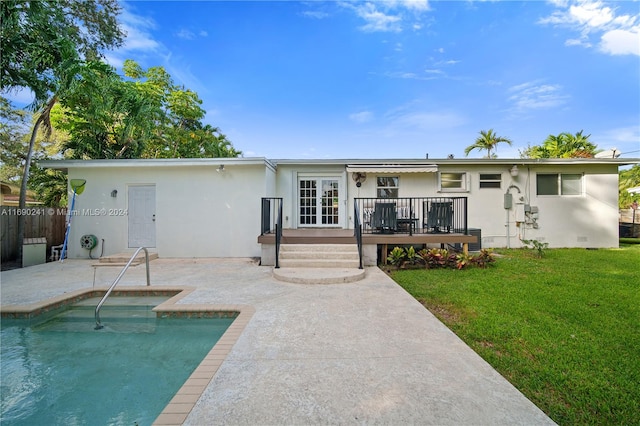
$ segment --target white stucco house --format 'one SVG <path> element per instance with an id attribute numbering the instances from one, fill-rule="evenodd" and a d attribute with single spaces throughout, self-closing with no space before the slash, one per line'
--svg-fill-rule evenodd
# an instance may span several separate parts
<path id="1" fill-rule="evenodd" d="M 281 219 L 281 229 L 298 231 L 349 230 L 362 226 L 364 234 L 386 236 L 410 235 L 419 244 L 420 237 L 468 234 L 477 236 L 476 248 L 520 247 L 522 238 L 548 242 L 550 247 L 608 248 L 618 246 L 618 166 L 639 163 L 638 159 L 603 158 L 583 159 L 485 159 L 273 160 L 262 158 L 212 158 L 208 159 L 81 160 L 41 161 L 40 166 L 68 171 L 68 179 L 86 179 L 85 191 L 77 197 L 68 246 L 68 258 L 88 258 L 89 252 L 78 243 L 83 235 L 95 235 L 99 243 L 92 255 L 119 253 L 142 246 L 149 247 L 161 257 L 266 257 L 259 237 Z M 376 207 L 393 204 L 391 226 L 381 225 Z M 433 210 L 444 207 L 446 219 L 435 223 L 430 215 Z M 382 243 L 373 238 L 368 244 Z"/>

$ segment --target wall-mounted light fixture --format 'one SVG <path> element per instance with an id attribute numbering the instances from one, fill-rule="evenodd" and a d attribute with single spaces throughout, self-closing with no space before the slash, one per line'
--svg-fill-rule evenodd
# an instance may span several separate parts
<path id="1" fill-rule="evenodd" d="M 519 172 L 517 165 L 513 165 L 513 166 L 510 170 L 510 175 L 513 177 L 517 177 Z"/>
<path id="2" fill-rule="evenodd" d="M 225 171 L 224 166 L 224 164 L 220 164 L 218 168 L 215 170 L 218 172 L 223 172 Z"/>
<path id="3" fill-rule="evenodd" d="M 111 197 L 116 198 L 117 196 L 118 191 L 115 189 L 111 191 Z"/>

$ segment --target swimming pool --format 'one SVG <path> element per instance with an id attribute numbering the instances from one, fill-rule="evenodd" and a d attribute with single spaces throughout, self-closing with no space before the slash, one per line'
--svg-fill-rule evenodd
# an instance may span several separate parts
<path id="1" fill-rule="evenodd" d="M 62 311 L 44 322 L 32 320 L 29 325 L 4 318 L 0 330 L 2 363 L 1 382 L 1 424 L 21 425 L 48 424 L 73 425 L 98 424 L 148 425 L 154 421 L 167 405 L 233 322 L 234 315 L 211 315 L 215 311 L 198 309 L 198 314 L 173 309 L 154 313 L 149 305 L 139 305 L 128 312 L 121 306 L 104 306 L 100 314 L 106 330 L 94 330 L 93 309 L 87 316 L 77 304 L 74 309 Z M 91 301 L 78 303 L 91 306 Z"/>

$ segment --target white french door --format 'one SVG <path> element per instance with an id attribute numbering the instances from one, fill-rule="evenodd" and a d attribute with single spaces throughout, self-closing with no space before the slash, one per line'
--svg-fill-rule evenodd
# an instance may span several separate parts
<path id="1" fill-rule="evenodd" d="M 340 227 L 342 213 L 341 209 L 342 199 L 340 177 L 304 177 L 298 179 L 298 225 L 301 227 Z"/>

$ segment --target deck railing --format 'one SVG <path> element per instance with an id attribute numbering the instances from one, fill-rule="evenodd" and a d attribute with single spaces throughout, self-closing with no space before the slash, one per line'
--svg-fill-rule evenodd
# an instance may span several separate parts
<path id="1" fill-rule="evenodd" d="M 275 268 L 279 268 L 279 250 L 282 237 L 282 209 L 283 199 L 276 197 L 265 197 L 261 199 L 261 235 L 270 234 L 275 234 Z"/>
<path id="2" fill-rule="evenodd" d="M 404 198 L 354 198 L 354 209 L 357 215 L 354 224 L 358 222 L 362 225 L 362 233 L 368 234 L 375 233 L 426 234 L 439 233 L 455 233 L 468 234 L 467 197 L 406 197 Z"/>

